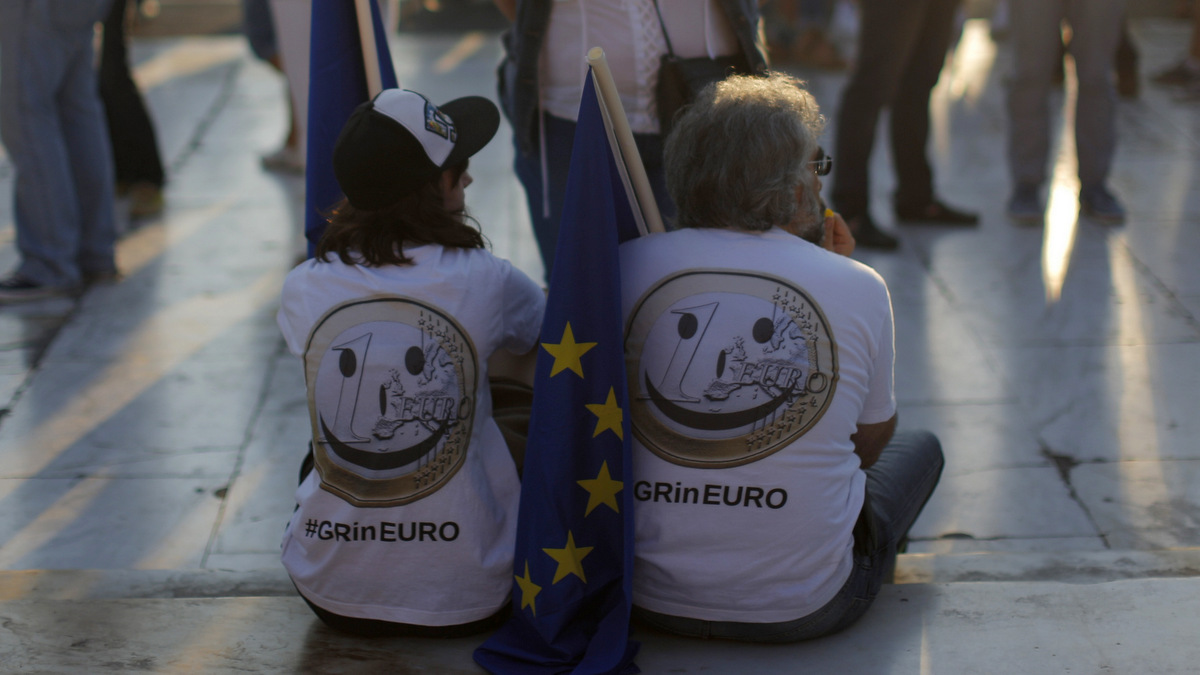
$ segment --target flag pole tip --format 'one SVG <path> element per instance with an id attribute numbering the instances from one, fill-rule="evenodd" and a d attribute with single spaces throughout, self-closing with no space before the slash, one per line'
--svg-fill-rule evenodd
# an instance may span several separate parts
<path id="1" fill-rule="evenodd" d="M 604 58 L 604 50 L 600 47 L 591 47 L 587 53 L 587 59 L 589 63 L 593 63 Z"/>

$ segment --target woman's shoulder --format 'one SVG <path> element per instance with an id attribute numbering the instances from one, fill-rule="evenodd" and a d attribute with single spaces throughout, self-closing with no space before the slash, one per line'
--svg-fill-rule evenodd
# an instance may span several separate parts
<path id="1" fill-rule="evenodd" d="M 529 278 L 527 274 L 508 259 L 501 257 L 486 249 L 447 248 L 435 247 L 442 250 L 433 252 L 441 262 L 449 266 L 455 267 L 460 265 L 466 268 L 467 272 L 472 275 L 506 277 Z M 432 260 L 433 256 L 429 256 L 426 260 Z"/>

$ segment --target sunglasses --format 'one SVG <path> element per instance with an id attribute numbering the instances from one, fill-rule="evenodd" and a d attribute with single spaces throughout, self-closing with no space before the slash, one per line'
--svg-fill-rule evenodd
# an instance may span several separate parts
<path id="1" fill-rule="evenodd" d="M 816 176 L 826 176 L 831 172 L 833 163 L 832 157 L 826 154 L 822 147 L 818 147 L 817 151 L 818 159 L 807 162 L 808 165 L 812 166 Z"/>

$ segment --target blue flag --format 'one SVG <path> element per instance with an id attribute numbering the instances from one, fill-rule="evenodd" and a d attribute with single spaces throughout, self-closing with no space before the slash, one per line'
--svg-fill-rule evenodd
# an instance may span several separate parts
<path id="1" fill-rule="evenodd" d="M 611 148 L 592 81 L 589 76 L 582 98 L 546 312 L 542 328 L 523 476 L 514 566 L 513 617 L 475 652 L 476 662 L 496 674 L 637 673 L 633 660 L 638 644 L 628 639 L 632 591 L 633 541 L 630 432 L 622 334 L 618 243 L 637 234 L 637 223 Z"/>
<path id="2" fill-rule="evenodd" d="M 351 0 L 313 0 L 311 19 L 310 67 L 307 142 L 305 230 L 310 257 L 325 228 L 326 222 L 322 214 L 340 200 L 343 195 L 334 175 L 332 161 L 333 147 L 344 125 L 356 107 L 370 98 L 367 83 L 355 6 Z M 377 2 L 370 2 L 377 54 L 383 88 L 394 88 L 398 86 Z"/>

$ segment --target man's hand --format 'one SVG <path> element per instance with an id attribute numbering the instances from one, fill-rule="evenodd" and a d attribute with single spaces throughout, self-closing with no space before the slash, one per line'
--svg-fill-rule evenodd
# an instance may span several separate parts
<path id="1" fill-rule="evenodd" d="M 841 215 L 827 208 L 825 212 L 824 230 L 825 234 L 821 243 L 822 247 L 832 252 L 849 257 L 854 251 L 856 242 L 847 224 Z"/>

